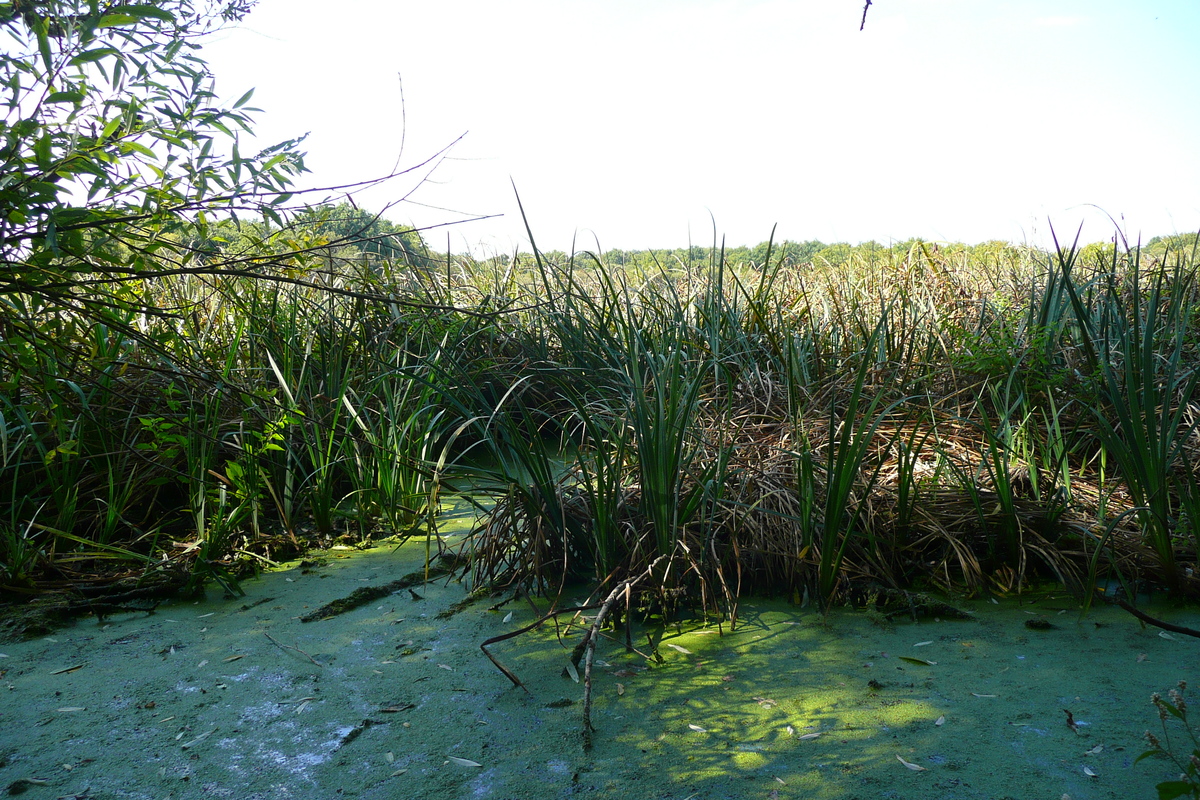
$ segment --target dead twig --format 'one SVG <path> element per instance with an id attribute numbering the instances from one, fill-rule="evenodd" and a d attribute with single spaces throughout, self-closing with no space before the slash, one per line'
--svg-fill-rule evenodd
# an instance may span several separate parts
<path id="1" fill-rule="evenodd" d="M 319 662 L 311 655 L 297 647 L 283 644 L 277 640 L 268 633 L 264 632 L 264 636 L 277 646 L 285 650 L 292 650 L 304 656 L 314 664 L 320 668 L 323 668 L 323 664 Z"/>

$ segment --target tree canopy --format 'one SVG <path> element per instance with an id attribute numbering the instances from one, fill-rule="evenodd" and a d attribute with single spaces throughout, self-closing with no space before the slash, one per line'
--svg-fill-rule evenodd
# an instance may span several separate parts
<path id="1" fill-rule="evenodd" d="M 29 330 L 38 314 L 67 310 L 103 316 L 137 302 L 122 286 L 126 279 L 206 267 L 189 248 L 179 246 L 184 228 L 204 228 L 215 216 L 260 215 L 279 221 L 293 179 L 305 169 L 296 139 L 250 154 L 241 152 L 239 135 L 252 129 L 251 91 L 229 104 L 220 103 L 209 68 L 198 53 L 201 38 L 228 21 L 240 19 L 253 4 L 244 0 L 161 0 L 152 4 L 103 5 L 97 0 L 16 0 L 0 4 L 0 28 L 9 41 L 0 58 L 0 263 L 0 311 L 7 324 Z"/>

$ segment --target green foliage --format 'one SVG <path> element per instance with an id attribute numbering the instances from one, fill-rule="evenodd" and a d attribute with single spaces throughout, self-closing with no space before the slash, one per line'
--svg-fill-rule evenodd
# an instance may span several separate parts
<path id="1" fill-rule="evenodd" d="M 0 222 L 0 294 L 10 320 L 34 324 L 10 296 L 16 292 L 41 301 L 41 310 L 87 310 L 101 317 L 109 308 L 139 308 L 137 289 L 122 280 L 191 266 L 191 254 L 172 245 L 179 232 L 215 212 L 279 215 L 275 209 L 286 200 L 288 183 L 304 167 L 292 141 L 249 155 L 240 153 L 237 133 L 251 130 L 253 109 L 246 106 L 248 94 L 232 106 L 219 106 L 208 68 L 198 55 L 198 39 L 239 10 L 230 4 L 202 5 L 190 0 L 171 0 L 153 5 L 121 6 L 119 14 L 82 0 L 53 0 L 24 6 L 18 17 L 13 4 L 2 25 L 11 41 L 0 57 L 0 85 L 5 86 L 0 124 L 0 206 L 7 210 Z"/>
<path id="2" fill-rule="evenodd" d="M 1187 686 L 1186 681 L 1180 681 L 1177 687 L 1169 692 L 1169 699 L 1165 700 L 1156 692 L 1152 697 L 1152 702 L 1158 713 L 1163 733 L 1162 740 L 1147 730 L 1145 737 L 1152 748 L 1137 756 L 1136 763 L 1148 758 L 1154 758 L 1170 761 L 1179 772 L 1178 779 L 1157 783 L 1156 788 L 1160 800 L 1174 800 L 1181 797 L 1200 798 L 1200 741 L 1197 737 L 1197 732 L 1188 722 L 1185 694 Z M 1168 724 L 1173 719 L 1182 726 L 1186 739 L 1182 742 L 1173 742 Z"/>

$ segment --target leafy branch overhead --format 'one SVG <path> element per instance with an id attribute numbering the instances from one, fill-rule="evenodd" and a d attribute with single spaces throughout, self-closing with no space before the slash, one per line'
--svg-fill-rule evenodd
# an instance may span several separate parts
<path id="1" fill-rule="evenodd" d="M 249 11 L 248 3 L 171 0 L 154 4 L 101 5 L 95 0 L 24 0 L 0 4 L 0 24 L 10 43 L 0 58 L 0 82 L 4 87 L 0 137 L 0 295 L 33 290 L 45 300 L 63 303 L 73 275 L 132 276 L 184 226 L 205 225 L 209 214 L 263 213 L 277 221 L 292 181 L 305 167 L 295 139 L 252 154 L 241 153 L 238 134 L 252 130 L 251 91 L 229 105 L 216 96 L 209 67 L 197 55 L 198 37 Z M 174 254 L 186 264 L 187 252 Z"/>

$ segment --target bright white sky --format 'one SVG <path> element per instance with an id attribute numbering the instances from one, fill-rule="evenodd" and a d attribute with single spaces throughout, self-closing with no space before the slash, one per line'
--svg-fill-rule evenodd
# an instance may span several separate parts
<path id="1" fill-rule="evenodd" d="M 1083 221 L 1085 241 L 1110 238 L 1114 216 L 1131 237 L 1200 230 L 1200 1 L 1179 0 L 875 0 L 860 34 L 863 0 L 337 0 L 263 0 L 241 26 L 210 41 L 203 52 L 217 75 L 219 92 L 231 100 L 255 86 L 260 146 L 308 132 L 308 186 L 330 186 L 369 179 L 434 158 L 430 165 L 357 196 L 357 203 L 400 223 L 426 226 L 495 213 L 500 217 L 425 232 L 430 246 L 487 255 L 529 248 L 511 182 L 515 182 L 540 249 L 635 249 L 710 244 L 715 230 L 730 246 L 763 242 L 778 222 L 777 239 L 886 242 L 916 237 L 972 243 L 992 239 L 1045 243 L 1049 221 L 1069 238 Z"/>

